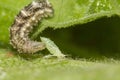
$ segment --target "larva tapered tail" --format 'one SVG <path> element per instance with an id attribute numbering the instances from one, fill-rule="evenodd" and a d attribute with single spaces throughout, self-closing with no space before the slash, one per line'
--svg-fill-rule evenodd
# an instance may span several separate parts
<path id="1" fill-rule="evenodd" d="M 10 41 L 11 45 L 15 48 L 21 53 L 21 52 L 24 53 L 34 53 L 40 50 L 43 50 L 45 47 L 44 43 L 40 42 L 33 41 L 29 38 L 29 34 L 38 22 L 45 17 L 48 17 L 53 15 L 53 9 L 51 5 L 48 1 L 49 0 L 37 0 L 35 1 L 34 1 L 28 5 L 23 8 L 16 17 L 14 21 L 14 22 L 10 28 Z"/>

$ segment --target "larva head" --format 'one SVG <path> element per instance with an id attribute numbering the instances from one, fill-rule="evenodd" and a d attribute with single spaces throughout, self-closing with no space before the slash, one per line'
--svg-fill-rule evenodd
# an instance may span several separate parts
<path id="1" fill-rule="evenodd" d="M 48 2 L 48 0 L 44 0 L 46 1 L 45 9 L 44 9 L 46 16 L 44 17 L 52 17 L 54 13 L 53 7 L 52 7 L 51 3 Z"/>
<path id="2" fill-rule="evenodd" d="M 48 2 L 48 0 L 37 0 L 32 3 L 32 4 L 37 6 L 35 6 L 37 10 L 38 9 L 39 9 L 43 11 L 44 15 L 44 17 L 52 17 L 53 15 L 53 9 L 51 3 Z"/>

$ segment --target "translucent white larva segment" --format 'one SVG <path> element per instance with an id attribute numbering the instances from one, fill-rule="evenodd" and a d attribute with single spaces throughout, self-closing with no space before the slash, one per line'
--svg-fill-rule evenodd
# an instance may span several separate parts
<path id="1" fill-rule="evenodd" d="M 60 58 L 64 58 L 65 57 L 64 53 L 63 55 L 61 51 L 56 44 L 51 40 L 49 38 L 41 37 L 40 37 L 42 42 L 43 42 L 48 50 L 52 55 L 57 57 Z"/>

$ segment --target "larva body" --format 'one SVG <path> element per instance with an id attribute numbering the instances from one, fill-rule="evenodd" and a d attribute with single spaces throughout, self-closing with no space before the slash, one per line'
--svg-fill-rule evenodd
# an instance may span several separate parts
<path id="1" fill-rule="evenodd" d="M 45 47 L 44 43 L 35 41 L 33 41 L 29 38 L 29 34 L 32 30 L 37 25 L 39 21 L 41 21 L 42 18 L 52 16 L 53 14 L 53 9 L 50 3 L 46 0 L 37 0 L 35 1 L 34 1 L 22 9 L 16 17 L 14 21 L 14 22 L 10 28 L 10 44 L 15 48 L 21 53 L 34 53 L 40 50 L 43 50 Z"/>

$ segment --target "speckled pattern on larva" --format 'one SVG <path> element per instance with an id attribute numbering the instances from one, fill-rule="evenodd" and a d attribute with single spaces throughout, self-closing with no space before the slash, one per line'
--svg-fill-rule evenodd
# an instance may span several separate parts
<path id="1" fill-rule="evenodd" d="M 23 8 L 18 14 L 15 19 L 14 22 L 10 28 L 10 43 L 14 48 L 18 50 L 19 53 L 34 53 L 41 50 L 45 49 L 45 44 L 41 42 L 33 41 L 29 38 L 29 34 L 32 30 L 37 25 L 40 20 L 41 22 L 41 19 L 45 17 L 49 17 L 53 16 L 53 10 L 52 5 L 47 1 L 49 0 L 38 0 L 34 1 L 28 5 Z"/>

